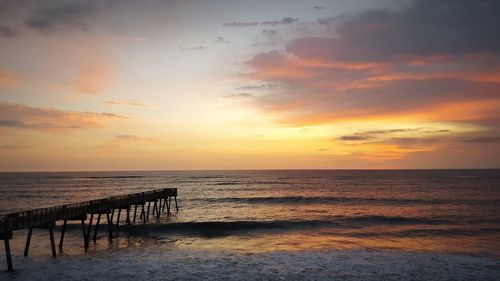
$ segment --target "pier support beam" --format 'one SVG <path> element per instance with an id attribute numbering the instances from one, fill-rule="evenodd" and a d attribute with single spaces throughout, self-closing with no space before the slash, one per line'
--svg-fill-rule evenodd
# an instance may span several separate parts
<path id="1" fill-rule="evenodd" d="M 86 247 L 87 243 L 86 238 L 85 223 L 85 219 L 81 219 L 82 235 L 83 233 L 84 243 L 84 247 Z"/>
<path id="2" fill-rule="evenodd" d="M 119 227 L 120 220 L 121 214 L 121 210 L 123 209 L 119 208 L 118 211 L 116 223 L 116 227 L 120 228 Z"/>
<path id="3" fill-rule="evenodd" d="M 13 266 L 11 253 L 9 240 L 7 236 L 6 238 L 5 236 L 4 241 L 5 250 L 8 272 L 12 272 L 13 270 Z"/>
<path id="4" fill-rule="evenodd" d="M 108 233 L 108 238 L 111 243 L 112 240 L 112 236 L 113 238 L 112 231 L 112 219 L 111 221 L 109 211 L 107 214 L 106 212 L 107 219 L 108 225 L 107 223 Z"/>
<path id="5" fill-rule="evenodd" d="M 135 205 L 134 208 L 134 215 L 133 222 L 135 225 L 136 219 L 136 217 L 138 205 Z"/>
<path id="6" fill-rule="evenodd" d="M 126 209 L 127 214 L 126 219 L 126 223 L 129 225 L 131 225 L 130 214 L 131 206 L 128 206 Z"/>
<path id="7" fill-rule="evenodd" d="M 86 236 L 84 238 L 85 245 L 84 249 L 86 253 L 87 252 L 89 245 L 90 234 L 93 221 L 93 218 L 94 214 L 91 214 L 89 221 L 88 227 L 87 229 Z"/>
<path id="8" fill-rule="evenodd" d="M 59 244 L 59 250 L 62 251 L 63 247 L 64 239 L 66 230 L 67 220 L 64 220 L 62 228 L 61 233 Z"/>
<path id="9" fill-rule="evenodd" d="M 93 238 L 94 245 L 96 243 L 98 228 L 100 223 L 101 215 L 103 214 L 99 213 L 97 218 L 97 222 L 96 222 Z"/>
<path id="10" fill-rule="evenodd" d="M 31 239 L 32 235 L 33 229 L 31 226 L 28 231 L 27 239 L 26 242 L 24 251 L 24 255 L 25 257 L 28 256 L 30 244 Z"/>
<path id="11" fill-rule="evenodd" d="M 53 228 L 53 222 L 50 222 L 48 226 L 49 235 L 50 239 L 52 254 L 53 257 L 55 257 L 57 256 L 56 252 L 56 248 L 54 239 Z"/>

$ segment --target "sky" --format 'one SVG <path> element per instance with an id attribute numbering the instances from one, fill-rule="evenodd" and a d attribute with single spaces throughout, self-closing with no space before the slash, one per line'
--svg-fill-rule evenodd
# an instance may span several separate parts
<path id="1" fill-rule="evenodd" d="M 361 169 L 500 168 L 500 1 L 492 0 L 379 0 L 351 1 L 329 0 L 296 1 L 118 0 L 81 1 L 67 0 L 0 0 L 0 171 L 157 170 L 226 169 Z"/>

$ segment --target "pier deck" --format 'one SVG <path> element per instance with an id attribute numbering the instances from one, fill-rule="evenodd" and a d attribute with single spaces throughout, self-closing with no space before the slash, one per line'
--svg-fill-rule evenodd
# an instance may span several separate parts
<path id="1" fill-rule="evenodd" d="M 28 255 L 31 239 L 32 232 L 34 228 L 48 228 L 51 243 L 52 255 L 56 256 L 53 228 L 57 221 L 63 221 L 62 229 L 58 248 L 62 249 L 63 245 L 67 221 L 80 221 L 82 226 L 83 239 L 85 251 L 88 248 L 91 229 L 95 214 L 97 219 L 94 229 L 93 241 L 96 240 L 98 228 L 102 215 L 106 215 L 109 240 L 112 240 L 112 227 L 119 227 L 120 219 L 122 210 L 126 211 L 126 223 L 129 224 L 135 223 L 138 209 L 141 209 L 139 217 L 145 224 L 149 218 L 150 213 L 154 216 L 159 217 L 167 208 L 167 214 L 170 214 L 172 199 L 173 197 L 176 209 L 178 212 L 177 197 L 177 188 L 166 188 L 93 200 L 45 208 L 41 208 L 18 212 L 0 215 L 0 240 L 4 240 L 5 251 L 8 271 L 13 271 L 12 259 L 9 240 L 13 238 L 13 231 L 23 229 L 28 229 L 28 234 L 24 254 L 26 257 Z M 115 212 L 118 211 L 116 220 L 116 224 L 112 224 Z M 130 217 L 132 208 L 134 209 L 133 216 L 133 223 Z M 88 225 L 84 224 L 90 214 Z"/>

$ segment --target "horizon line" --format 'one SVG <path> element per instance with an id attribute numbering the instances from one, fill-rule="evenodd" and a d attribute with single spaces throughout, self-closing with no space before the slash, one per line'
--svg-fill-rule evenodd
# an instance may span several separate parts
<path id="1" fill-rule="evenodd" d="M 415 170 L 430 171 L 434 170 L 438 171 L 443 170 L 500 170 L 500 167 L 486 167 L 482 168 L 293 168 L 249 169 L 155 169 L 133 170 L 51 170 L 29 171 L 0 171 L 0 173 L 75 173 L 82 172 L 80 173 L 105 172 L 204 172 L 202 171 L 213 172 L 221 171 L 219 172 L 238 171 L 408 171 Z"/>

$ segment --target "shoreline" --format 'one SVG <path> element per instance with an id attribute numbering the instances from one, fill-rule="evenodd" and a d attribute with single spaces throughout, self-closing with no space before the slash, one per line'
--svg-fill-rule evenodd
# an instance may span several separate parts
<path id="1" fill-rule="evenodd" d="M 159 250 L 152 247 L 127 248 L 98 255 L 70 256 L 63 256 L 56 260 L 49 258 L 27 258 L 31 261 L 22 264 L 15 273 L 2 273 L 6 280 L 147 280 L 214 280 L 223 278 L 225 280 L 323 280 L 327 279 L 354 280 L 496 280 L 500 277 L 500 259 L 454 254 L 437 254 L 404 252 L 388 250 L 370 250 L 278 251 L 262 253 L 239 253 L 230 251 L 182 250 L 181 249 Z M 25 258 L 15 257 L 18 262 Z"/>

